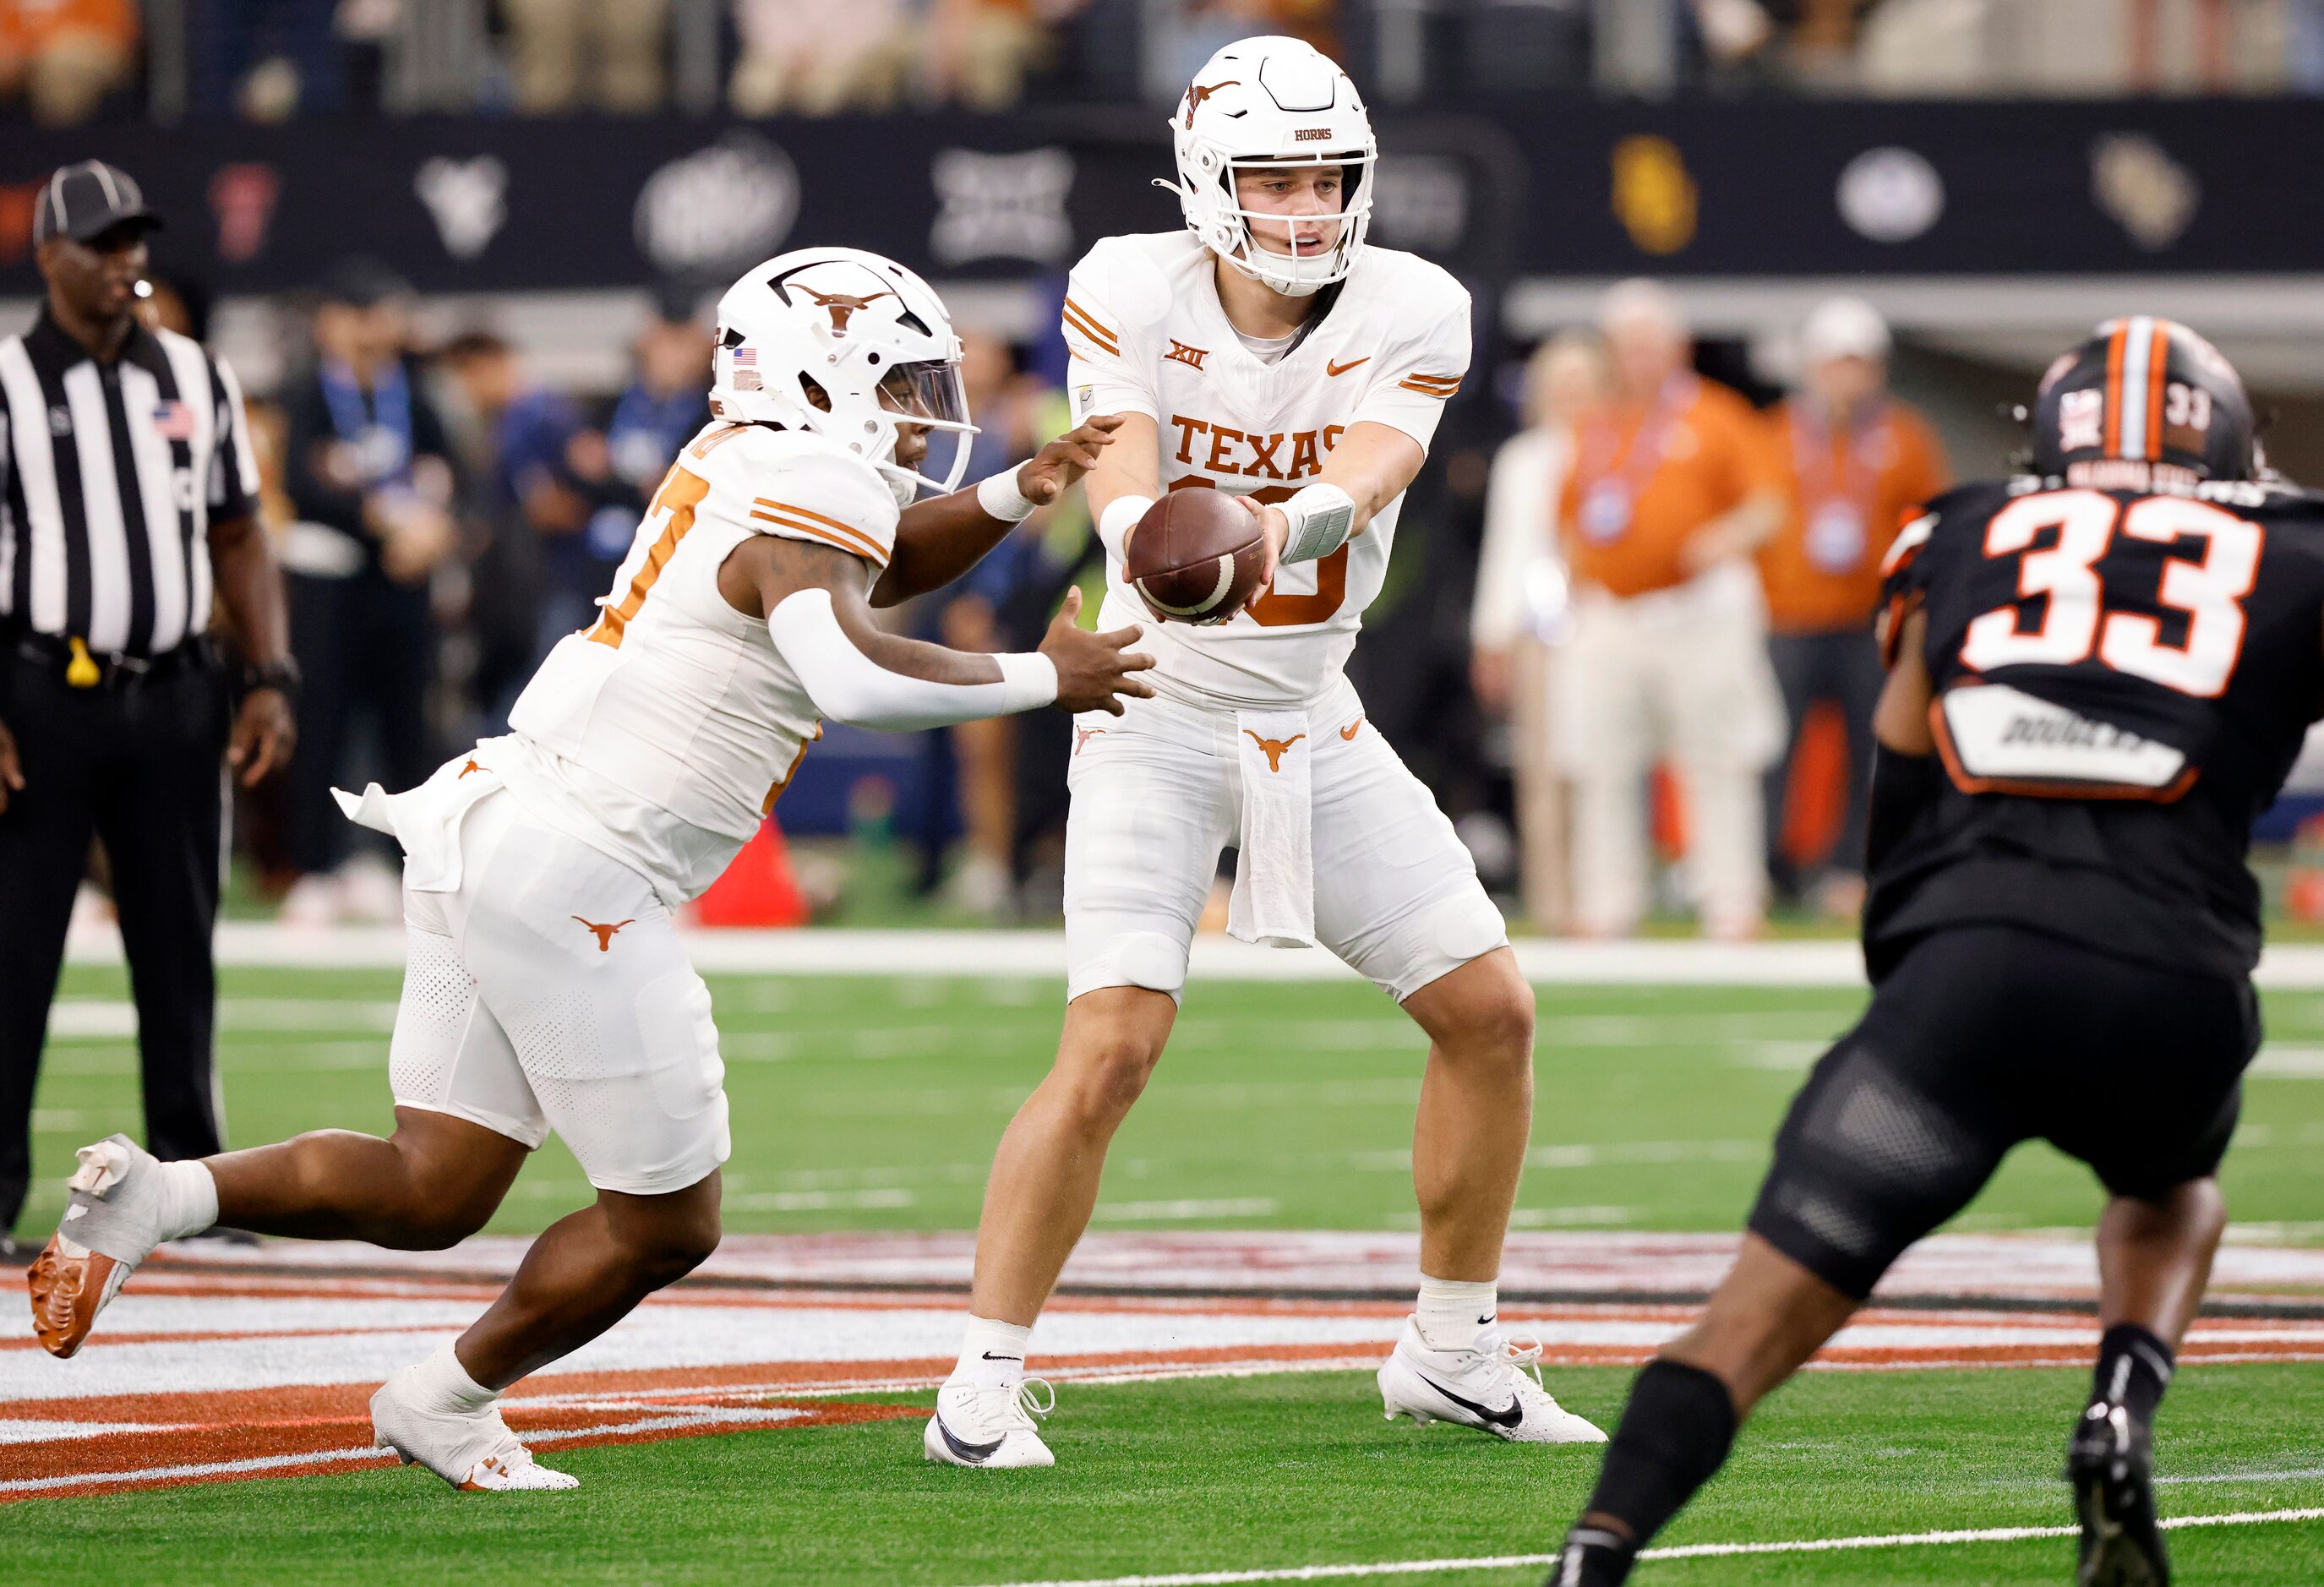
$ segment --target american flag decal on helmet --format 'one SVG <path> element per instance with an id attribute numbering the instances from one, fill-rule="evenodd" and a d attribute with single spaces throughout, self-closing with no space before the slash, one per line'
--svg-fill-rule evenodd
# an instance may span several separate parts
<path id="1" fill-rule="evenodd" d="M 153 412 L 152 420 L 156 432 L 169 440 L 190 440 L 195 431 L 195 419 L 191 409 L 182 401 L 169 398 L 159 402 Z"/>

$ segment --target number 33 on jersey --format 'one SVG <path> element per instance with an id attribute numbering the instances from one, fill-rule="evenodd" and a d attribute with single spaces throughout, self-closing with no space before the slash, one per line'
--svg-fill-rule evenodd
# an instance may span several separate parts
<path id="1" fill-rule="evenodd" d="M 1889 556 L 1884 633 L 1893 647 L 1911 611 L 1926 613 L 1925 660 L 1938 696 L 1932 720 L 1952 780 L 1964 791 L 2177 800 L 2199 785 L 2245 821 L 2272 797 L 2324 701 L 2324 495 L 2248 482 L 2205 484 L 2181 494 L 2038 486 L 2023 481 L 1966 486 L 1941 498 L 1899 538 Z"/>
<path id="2" fill-rule="evenodd" d="M 1111 237 L 1096 245 L 1072 272 L 1062 315 L 1075 414 L 1139 412 L 1154 420 L 1159 440 L 1157 481 L 1167 489 L 1216 488 L 1275 503 L 1316 478 L 1337 442 L 1356 423 L 1381 422 L 1428 447 L 1446 401 L 1456 392 L 1470 362 L 1470 295 L 1443 269 L 1404 252 L 1368 245 L 1304 335 L 1273 364 L 1247 349 L 1226 318 L 1213 282 L 1213 255 L 1199 239 L 1185 232 Z M 1159 678 L 1225 703 L 1271 706 L 1311 699 L 1339 672 L 1354 643 L 1363 612 L 1383 586 L 1402 498 L 1381 509 L 1364 532 L 1316 563 L 1287 566 L 1252 611 L 1213 627 L 1147 624 Z M 1148 615 L 1112 563 L 1103 626 L 1139 623 Z"/>

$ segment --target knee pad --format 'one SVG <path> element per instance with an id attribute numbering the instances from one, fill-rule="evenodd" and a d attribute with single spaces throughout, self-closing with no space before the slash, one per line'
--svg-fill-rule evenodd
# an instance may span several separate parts
<path id="1" fill-rule="evenodd" d="M 1480 885 L 1468 888 L 1434 906 L 1427 919 L 1425 934 L 1426 939 L 1443 957 L 1463 964 L 1507 944 L 1506 922 Z"/>

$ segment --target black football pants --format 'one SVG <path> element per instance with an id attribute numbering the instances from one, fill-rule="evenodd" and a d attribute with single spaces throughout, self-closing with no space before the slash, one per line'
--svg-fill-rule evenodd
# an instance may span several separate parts
<path id="1" fill-rule="evenodd" d="M 0 717 L 15 739 L 25 782 L 0 815 L 0 1235 L 12 1229 L 27 1195 L 32 1096 L 75 895 L 94 833 L 107 853 L 137 1013 L 146 1146 L 164 1160 L 202 1157 L 223 1149 L 214 1060 L 215 982 L 211 940 L 219 899 L 226 829 L 223 756 L 229 728 L 229 693 L 222 673 L 203 667 L 130 689 L 69 687 L 54 666 L 24 659 L 11 647 L 0 652 Z M 75 1141 L 110 1133 L 114 1120 L 91 1121 Z"/>

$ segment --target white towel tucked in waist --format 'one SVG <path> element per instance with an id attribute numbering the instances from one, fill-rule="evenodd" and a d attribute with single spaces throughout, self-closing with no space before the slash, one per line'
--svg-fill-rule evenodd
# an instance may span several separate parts
<path id="1" fill-rule="evenodd" d="M 1315 946 L 1310 760 L 1313 747 L 1305 712 L 1244 710 L 1236 714 L 1242 805 L 1237 876 L 1229 908 L 1229 934 L 1238 939 L 1275 947 Z"/>
<path id="2" fill-rule="evenodd" d="M 499 775 L 470 753 L 451 759 L 423 784 L 399 795 L 389 795 L 374 781 L 358 797 L 335 788 L 330 792 L 350 821 L 394 837 L 405 853 L 404 884 L 418 891 L 447 892 L 457 890 L 461 881 L 460 826 L 471 807 L 503 786 Z"/>

